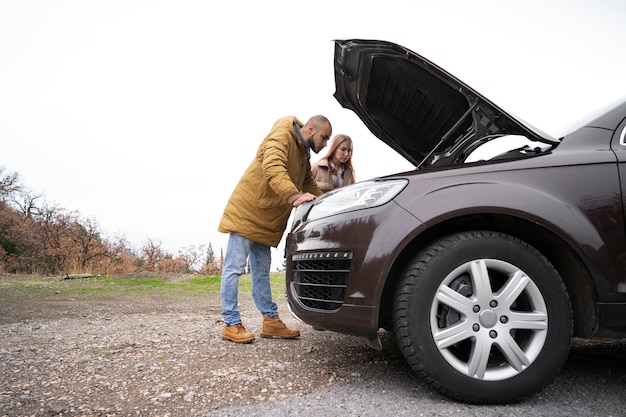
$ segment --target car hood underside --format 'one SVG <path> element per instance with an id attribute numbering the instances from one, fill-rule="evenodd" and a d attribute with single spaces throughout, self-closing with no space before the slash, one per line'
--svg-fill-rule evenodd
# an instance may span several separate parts
<path id="1" fill-rule="evenodd" d="M 555 139 L 523 123 L 511 116 L 447 72 L 415 53 L 401 46 L 384 41 L 366 40 L 336 40 L 335 45 L 335 97 L 343 107 L 353 110 L 369 128 L 372 133 L 418 167 L 450 165 L 462 162 L 465 156 L 480 144 L 502 135 L 523 135 L 533 141 L 556 143 Z"/>

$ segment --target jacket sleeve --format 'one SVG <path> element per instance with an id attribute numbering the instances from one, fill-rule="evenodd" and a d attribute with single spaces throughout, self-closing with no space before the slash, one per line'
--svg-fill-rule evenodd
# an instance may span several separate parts
<path id="1" fill-rule="evenodd" d="M 299 190 L 292 181 L 288 173 L 287 166 L 287 160 L 289 153 L 289 141 L 292 139 L 288 132 L 281 134 L 274 132 L 264 143 L 261 155 L 261 165 L 263 174 L 266 178 L 270 187 L 286 203 L 292 204 L 299 194 Z"/>

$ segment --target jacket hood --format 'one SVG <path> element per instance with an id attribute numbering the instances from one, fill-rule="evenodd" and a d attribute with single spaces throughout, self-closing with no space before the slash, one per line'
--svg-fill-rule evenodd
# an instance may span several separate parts
<path id="1" fill-rule="evenodd" d="M 399 153 L 417 167 L 451 165 L 461 162 L 473 149 L 490 140 L 506 135 L 523 135 L 533 142 L 558 143 L 556 139 L 518 120 L 453 76 L 421 56 L 399 45 L 383 40 L 335 40 L 334 62 L 336 91 L 334 95 L 342 106 L 355 112 L 374 135 Z"/>

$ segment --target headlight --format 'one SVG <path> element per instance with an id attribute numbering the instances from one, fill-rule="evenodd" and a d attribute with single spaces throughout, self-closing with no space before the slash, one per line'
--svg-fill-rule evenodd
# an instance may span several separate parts
<path id="1" fill-rule="evenodd" d="M 380 206 L 388 202 L 398 195 L 408 184 L 408 180 L 404 179 L 396 179 L 394 180 L 370 180 L 333 190 L 333 191 L 324 195 L 316 201 L 306 217 L 309 221 L 341 213 Z"/>

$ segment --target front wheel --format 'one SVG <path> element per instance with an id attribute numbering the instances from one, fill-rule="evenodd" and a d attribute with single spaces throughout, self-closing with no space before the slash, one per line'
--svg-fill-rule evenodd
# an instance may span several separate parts
<path id="1" fill-rule="evenodd" d="M 533 394 L 554 378 L 567 358 L 572 332 L 572 312 L 566 289 L 559 275 L 546 258 L 529 245 L 513 237 L 499 233 L 478 231 L 452 235 L 435 242 L 415 256 L 403 273 L 395 296 L 394 317 L 394 329 L 399 347 L 410 366 L 446 394 L 465 402 L 491 404 L 514 402 Z"/>

